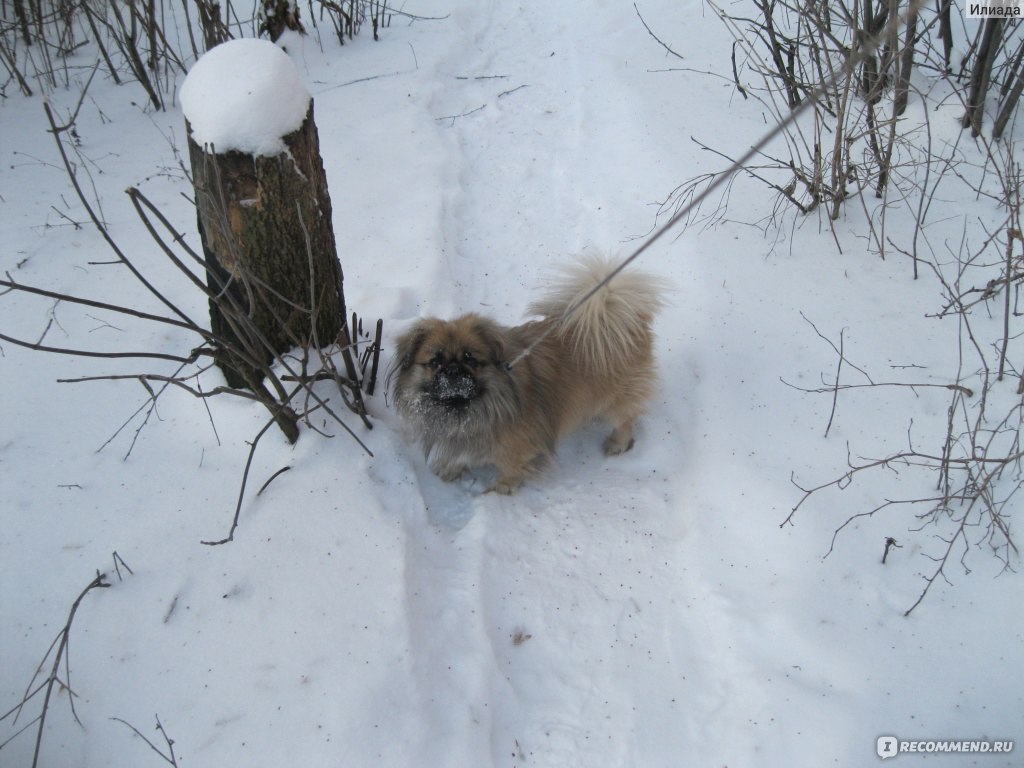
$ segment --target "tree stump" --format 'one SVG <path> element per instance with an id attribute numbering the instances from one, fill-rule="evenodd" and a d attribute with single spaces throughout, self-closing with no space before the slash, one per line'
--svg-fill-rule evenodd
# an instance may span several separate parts
<path id="1" fill-rule="evenodd" d="M 226 42 L 211 50 L 195 64 L 182 87 L 181 98 L 185 115 L 200 234 L 210 290 L 211 331 L 222 341 L 216 358 L 230 386 L 256 389 L 273 359 L 295 347 L 323 347 L 338 341 L 344 346 L 349 344 L 342 276 L 332 225 L 332 210 L 314 119 L 313 102 L 287 54 L 268 41 L 247 39 Z"/>

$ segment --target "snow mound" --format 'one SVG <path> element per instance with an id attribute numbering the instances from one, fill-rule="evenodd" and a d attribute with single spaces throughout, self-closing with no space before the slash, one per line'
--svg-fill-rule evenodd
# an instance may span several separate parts
<path id="1" fill-rule="evenodd" d="M 191 127 L 193 139 L 201 146 L 211 145 L 219 153 L 233 150 L 255 155 L 272 156 L 282 153 L 285 148 L 282 138 L 300 127 L 308 111 L 311 96 L 289 56 L 275 44 L 265 40 L 239 39 L 219 44 L 200 58 L 191 69 L 179 92 L 184 114 Z"/>

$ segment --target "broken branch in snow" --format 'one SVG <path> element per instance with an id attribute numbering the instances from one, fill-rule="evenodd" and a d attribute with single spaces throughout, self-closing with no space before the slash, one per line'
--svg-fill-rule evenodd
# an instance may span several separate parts
<path id="1" fill-rule="evenodd" d="M 227 536 L 219 540 L 202 540 L 202 544 L 210 546 L 218 546 L 233 541 L 234 535 L 238 527 L 241 510 L 252 462 L 259 442 L 263 436 L 276 421 L 272 418 L 262 428 L 251 443 L 240 487 L 233 519 Z"/>
<path id="2" fill-rule="evenodd" d="M 506 96 L 510 95 L 522 89 L 530 87 L 530 84 L 522 84 L 514 88 L 500 92 L 497 96 L 497 98 L 502 98 Z"/>
<path id="3" fill-rule="evenodd" d="M 292 468 L 290 465 L 286 465 L 273 473 L 257 492 L 257 496 L 261 495 L 272 482 L 279 476 L 290 470 Z"/>
<path id="4" fill-rule="evenodd" d="M 170 738 L 165 729 L 158 716 L 156 716 L 156 730 L 163 736 L 167 750 L 166 754 L 162 751 L 149 739 L 138 730 L 135 726 L 121 718 L 115 717 L 109 718 L 113 721 L 118 722 L 126 726 L 140 738 L 155 752 L 166 762 L 173 766 L 177 766 L 176 757 L 174 753 L 174 740 Z"/>
<path id="5" fill-rule="evenodd" d="M 886 564 L 890 550 L 894 548 L 899 549 L 903 546 L 898 544 L 896 539 L 892 537 L 887 537 L 885 540 L 885 545 L 881 561 L 882 565 Z"/>
<path id="6" fill-rule="evenodd" d="M 474 114 L 483 110 L 487 107 L 486 103 L 473 109 L 457 114 L 440 117 L 436 118 L 436 122 L 440 122 L 450 120 L 452 125 L 454 125 L 456 120 Z"/>
<path id="7" fill-rule="evenodd" d="M 685 58 L 682 55 L 673 50 L 670 46 L 660 39 L 653 31 L 644 19 L 635 2 L 634 4 L 634 8 L 638 17 L 650 36 L 657 42 L 671 55 L 682 60 Z"/>
<path id="8" fill-rule="evenodd" d="M 33 725 L 37 725 L 35 746 L 31 766 L 35 768 L 39 765 L 45 726 L 54 689 L 58 687 L 68 693 L 68 700 L 74 720 L 81 725 L 74 703 L 76 695 L 71 685 L 69 646 L 70 632 L 77 613 L 84 599 L 93 590 L 112 586 L 106 580 L 106 574 L 97 572 L 96 577 L 85 587 L 72 604 L 65 624 L 54 639 L 30 681 L 19 703 L 0 717 L 0 722 L 13 716 L 12 723 L 16 725 L 21 714 L 28 703 L 42 692 L 43 698 L 39 714 L 0 746 L 2 748 Z M 47 678 L 37 685 L 36 684 L 44 666 L 52 658 Z M 63 677 L 60 675 L 63 664 Z M 121 558 L 116 557 L 115 563 Z"/>

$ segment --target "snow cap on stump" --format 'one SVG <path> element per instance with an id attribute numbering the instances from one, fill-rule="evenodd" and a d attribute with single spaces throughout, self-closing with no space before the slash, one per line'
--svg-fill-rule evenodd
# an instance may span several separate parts
<path id="1" fill-rule="evenodd" d="M 266 40 L 245 38 L 227 41 L 210 50 L 193 65 L 180 89 L 180 99 L 185 117 L 191 128 L 193 140 L 200 146 L 211 146 L 216 153 L 234 151 L 259 156 L 274 156 L 285 152 L 284 137 L 300 128 L 308 112 L 311 96 L 290 57 L 275 44 Z"/>

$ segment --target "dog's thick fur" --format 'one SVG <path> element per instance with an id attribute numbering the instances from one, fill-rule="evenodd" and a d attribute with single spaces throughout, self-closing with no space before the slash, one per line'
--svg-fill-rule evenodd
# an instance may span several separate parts
<path id="1" fill-rule="evenodd" d="M 659 279 L 643 273 L 624 271 L 569 318 L 563 315 L 614 268 L 614 263 L 593 256 L 566 267 L 562 278 L 545 297 L 530 307 L 541 319 L 513 327 L 504 327 L 480 315 L 471 313 L 449 321 L 425 318 L 400 337 L 389 380 L 394 380 L 394 401 L 400 415 L 411 425 L 433 470 L 446 481 L 454 480 L 470 467 L 495 465 L 498 473 L 494 491 L 511 494 L 525 479 L 546 466 L 561 436 L 596 417 L 610 423 L 614 429 L 603 445 L 606 455 L 622 454 L 634 445 L 633 426 L 652 393 L 655 377 L 651 323 L 662 299 Z M 554 330 L 510 369 L 507 364 L 554 325 Z"/>

